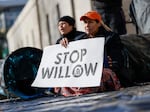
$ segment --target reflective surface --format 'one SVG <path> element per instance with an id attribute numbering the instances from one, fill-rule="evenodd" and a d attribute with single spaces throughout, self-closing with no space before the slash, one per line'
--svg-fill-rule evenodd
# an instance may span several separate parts
<path id="1" fill-rule="evenodd" d="M 90 94 L 76 97 L 68 97 L 56 96 L 58 97 L 51 96 L 47 97 L 39 98 L 32 100 L 25 101 L 21 100 L 15 100 L 9 101 L 7 100 L 3 101 L 1 99 L 0 107 L 0 111 L 3 112 L 26 112 L 30 111 L 41 112 L 51 112 L 49 111 L 56 112 L 149 112 L 150 110 L 150 85 L 144 85 L 146 86 L 141 86 L 128 88 L 118 91 L 113 92 L 101 93 Z"/>

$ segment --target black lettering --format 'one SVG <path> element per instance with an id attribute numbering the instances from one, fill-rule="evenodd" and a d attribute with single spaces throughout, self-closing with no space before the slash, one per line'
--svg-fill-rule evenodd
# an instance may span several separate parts
<path id="1" fill-rule="evenodd" d="M 50 74 L 49 72 L 49 68 L 46 68 L 46 71 L 45 68 L 42 68 L 42 78 L 44 79 L 46 76 L 46 74 L 48 78 L 51 78 L 52 73 L 54 69 L 54 67 L 52 67 Z"/>
<path id="2" fill-rule="evenodd" d="M 55 73 L 54 78 L 58 77 L 57 76 L 58 67 L 55 67 Z"/>
<path id="3" fill-rule="evenodd" d="M 57 57 L 58 61 L 53 62 L 56 64 L 60 64 L 61 60 L 60 55 L 61 57 L 62 53 L 58 53 L 56 57 Z"/>
<path id="4" fill-rule="evenodd" d="M 65 76 L 61 76 L 62 72 L 62 65 L 59 69 L 59 78 L 63 78 Z"/>
<path id="5" fill-rule="evenodd" d="M 64 58 L 64 63 L 63 61 L 64 65 L 66 63 L 67 55 L 70 53 L 68 52 L 64 52 L 65 57 Z"/>
<path id="6" fill-rule="evenodd" d="M 90 63 L 88 68 L 87 69 L 87 64 L 85 64 L 85 72 L 88 77 L 91 72 L 94 76 L 95 74 L 95 73 L 97 66 L 98 63 L 95 63 L 95 66 L 93 67 L 92 63 Z"/>
<path id="7" fill-rule="evenodd" d="M 83 73 L 83 69 L 81 65 L 76 65 L 74 68 L 72 73 L 74 77 L 80 77 Z"/>
<path id="8" fill-rule="evenodd" d="M 66 71 L 65 78 L 69 78 L 71 76 L 69 75 L 68 74 L 69 70 L 69 66 L 67 66 Z"/>
<path id="9" fill-rule="evenodd" d="M 85 49 L 81 49 L 81 57 L 80 62 L 82 62 L 83 58 L 83 56 L 85 56 L 87 52 L 87 50 Z"/>
<path id="10" fill-rule="evenodd" d="M 76 50 L 74 50 L 70 55 L 70 61 L 71 63 L 75 63 L 79 58 L 79 52 Z M 73 55 L 76 54 L 76 58 L 74 59 L 73 60 Z M 74 55 L 74 57 L 75 57 L 75 56 Z"/>

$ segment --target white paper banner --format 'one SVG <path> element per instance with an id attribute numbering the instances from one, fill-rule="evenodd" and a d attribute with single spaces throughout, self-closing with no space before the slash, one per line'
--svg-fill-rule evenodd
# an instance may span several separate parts
<path id="1" fill-rule="evenodd" d="M 59 43 L 59 45 L 54 45 L 46 47 L 44 49 L 43 55 L 41 61 L 36 78 L 32 85 L 32 86 L 37 87 L 88 87 L 99 86 L 102 74 L 103 61 L 104 43 L 104 38 L 94 38 L 92 39 L 86 39 L 78 41 L 70 42 L 67 48 L 62 47 Z"/>

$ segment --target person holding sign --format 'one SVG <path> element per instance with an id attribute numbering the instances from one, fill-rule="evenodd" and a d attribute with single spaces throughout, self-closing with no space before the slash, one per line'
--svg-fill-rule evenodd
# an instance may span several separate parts
<path id="1" fill-rule="evenodd" d="M 118 90 L 123 86 L 126 84 L 121 81 L 124 81 L 124 76 L 121 75 L 121 71 L 123 67 L 123 59 L 122 50 L 123 46 L 120 39 L 119 35 L 113 32 L 112 31 L 108 26 L 106 26 L 102 20 L 101 15 L 95 11 L 90 11 L 81 16 L 80 20 L 84 22 L 85 34 L 80 35 L 75 38 L 75 40 L 87 39 L 91 38 L 100 37 L 105 37 L 105 44 L 104 49 L 105 47 L 104 56 L 104 62 L 102 76 L 101 83 L 99 87 L 80 88 L 81 87 L 74 88 L 70 88 L 66 87 L 60 88 L 59 87 L 54 89 L 55 93 L 60 94 L 66 96 L 75 96 L 80 95 L 97 92 L 108 91 L 114 90 Z"/>
<path id="2" fill-rule="evenodd" d="M 79 35 L 84 33 L 85 32 L 78 31 L 76 30 L 75 25 L 75 21 L 72 17 L 68 16 L 64 16 L 60 18 L 58 22 L 58 29 L 61 35 L 61 36 L 56 42 L 56 44 L 62 44 L 65 48 L 68 43 L 68 40 L 69 42 L 74 40 L 75 37 Z"/>
<path id="3" fill-rule="evenodd" d="M 104 68 L 109 68 L 115 72 L 116 74 L 120 74 L 120 70 L 123 66 L 124 61 L 122 53 L 123 45 L 121 42 L 119 35 L 116 33 L 112 32 L 112 30 L 105 24 L 104 23 L 101 16 L 98 12 L 94 11 L 90 11 L 81 16 L 80 21 L 83 21 L 86 34 L 83 34 L 77 37 L 76 40 L 86 39 L 90 38 L 101 37 L 105 37 L 105 49 L 104 64 Z"/>

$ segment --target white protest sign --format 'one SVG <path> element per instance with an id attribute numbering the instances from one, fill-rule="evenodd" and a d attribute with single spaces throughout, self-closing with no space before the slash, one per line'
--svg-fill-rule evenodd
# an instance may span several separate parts
<path id="1" fill-rule="evenodd" d="M 90 87 L 99 86 L 100 84 L 102 73 L 104 49 L 104 39 L 103 37 L 101 38 L 97 38 L 80 40 L 78 41 L 70 42 L 67 48 L 62 47 L 60 44 L 56 45 L 49 46 L 44 48 L 44 50 L 40 65 L 38 71 L 36 78 L 33 83 L 32 86 L 37 87 Z"/>

